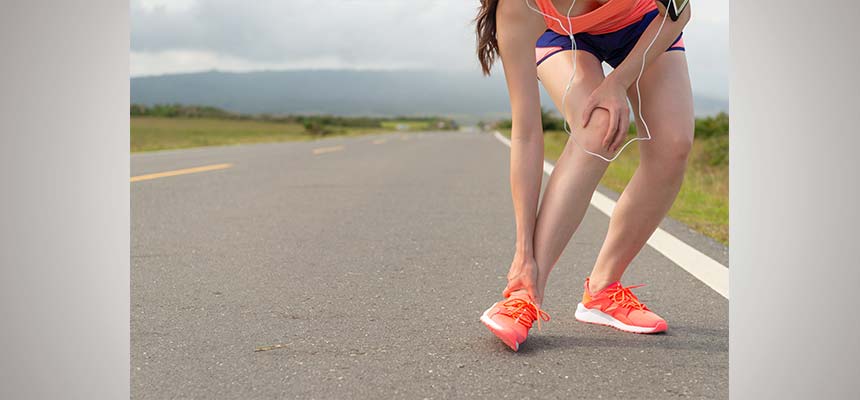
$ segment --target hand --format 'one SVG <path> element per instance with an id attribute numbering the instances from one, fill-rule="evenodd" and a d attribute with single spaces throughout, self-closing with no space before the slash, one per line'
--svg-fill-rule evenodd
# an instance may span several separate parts
<path id="1" fill-rule="evenodd" d="M 587 126 L 593 112 L 596 108 L 603 108 L 609 112 L 609 121 L 607 131 L 602 142 L 603 148 L 611 153 L 615 152 L 623 142 L 627 134 L 630 122 L 629 117 L 629 110 L 625 87 L 611 79 L 607 78 L 594 90 L 587 101 L 582 117 L 583 121 L 583 127 Z"/>
<path id="2" fill-rule="evenodd" d="M 542 303 L 543 293 L 538 291 L 538 268 L 533 256 L 527 256 L 517 253 L 514 258 L 507 276 L 508 283 L 502 294 L 505 298 L 509 297 L 511 293 L 521 290 L 525 290 L 531 296 L 533 301 L 539 306 Z"/>

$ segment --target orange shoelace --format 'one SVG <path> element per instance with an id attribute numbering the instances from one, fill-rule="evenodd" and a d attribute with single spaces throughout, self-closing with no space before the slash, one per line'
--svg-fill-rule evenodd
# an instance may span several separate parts
<path id="1" fill-rule="evenodd" d="M 537 320 L 539 331 L 541 328 L 541 320 L 547 321 L 551 320 L 549 314 L 537 308 L 536 305 L 528 301 L 518 298 L 514 298 L 501 303 L 505 310 L 498 313 L 516 319 L 514 320 L 529 329 L 532 327 L 534 321 Z"/>
<path id="2" fill-rule="evenodd" d="M 632 289 L 644 286 L 645 285 L 637 285 L 625 287 L 619 285 L 614 288 L 610 289 L 607 295 L 610 299 L 620 307 L 641 310 L 647 310 L 647 307 L 642 303 L 638 299 L 632 292 L 631 289 Z"/>

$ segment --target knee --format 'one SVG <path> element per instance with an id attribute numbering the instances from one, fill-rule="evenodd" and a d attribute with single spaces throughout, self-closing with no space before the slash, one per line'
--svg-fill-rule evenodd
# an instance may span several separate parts
<path id="1" fill-rule="evenodd" d="M 571 124 L 574 128 L 573 132 L 579 144 L 589 151 L 597 153 L 607 157 L 612 156 L 603 146 L 603 141 L 610 124 L 610 119 L 609 112 L 602 108 L 598 108 L 593 111 L 587 126 L 583 128 L 582 120 L 575 124 Z"/>
<path id="2" fill-rule="evenodd" d="M 685 169 L 689 155 L 692 149 L 693 142 L 692 135 L 674 135 L 659 142 L 660 152 L 662 156 L 664 167 L 677 171 L 682 171 Z"/>

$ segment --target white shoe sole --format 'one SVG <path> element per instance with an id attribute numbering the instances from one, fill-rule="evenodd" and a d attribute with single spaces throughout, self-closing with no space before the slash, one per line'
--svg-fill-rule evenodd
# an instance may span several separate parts
<path id="1" fill-rule="evenodd" d="M 514 351 L 518 351 L 520 343 L 515 340 L 511 341 L 508 336 L 504 334 L 504 327 L 503 327 L 491 319 L 488 314 L 496 305 L 496 303 L 481 314 L 480 320 L 488 329 L 508 346 Z"/>
<path id="2" fill-rule="evenodd" d="M 655 333 L 665 331 L 667 327 L 665 323 L 657 325 L 653 327 L 646 327 L 634 326 L 626 324 L 601 311 L 587 308 L 581 303 L 579 303 L 575 313 L 575 319 L 581 322 L 589 323 L 613 327 L 619 330 L 632 333 Z"/>

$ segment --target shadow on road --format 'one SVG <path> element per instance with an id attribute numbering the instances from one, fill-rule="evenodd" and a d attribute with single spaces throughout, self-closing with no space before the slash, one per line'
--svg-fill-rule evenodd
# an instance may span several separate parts
<path id="1" fill-rule="evenodd" d="M 606 348 L 651 349 L 700 351 L 711 353 L 728 353 L 728 331 L 722 330 L 691 326 L 677 326 L 664 333 L 649 335 L 641 335 L 607 330 L 601 337 L 572 335 L 542 335 L 538 334 L 530 337 L 519 353 L 524 354 L 540 350 L 555 349 Z"/>

